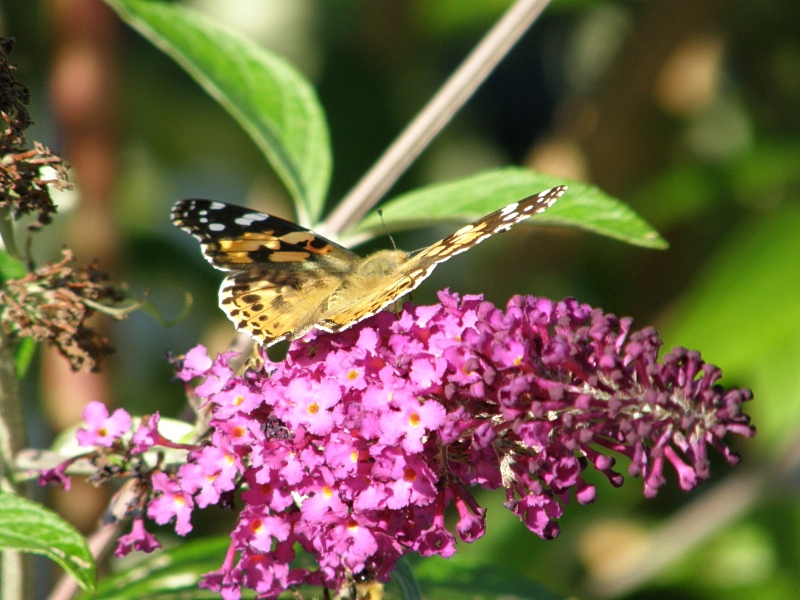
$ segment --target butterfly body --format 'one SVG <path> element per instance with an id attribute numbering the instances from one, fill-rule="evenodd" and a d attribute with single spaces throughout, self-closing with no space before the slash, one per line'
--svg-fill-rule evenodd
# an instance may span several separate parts
<path id="1" fill-rule="evenodd" d="M 514 224 L 548 208 L 567 188 L 560 186 L 508 206 L 415 253 L 384 249 L 364 258 L 339 245 L 295 224 L 277 217 L 238 206 L 208 200 L 192 199 L 177 202 L 172 213 L 173 222 L 199 240 L 204 256 L 217 269 L 231 272 L 222 283 L 219 294 L 220 306 L 240 331 L 244 331 L 265 347 L 286 339 L 297 339 L 314 327 L 330 332 L 340 331 L 376 313 L 418 286 L 439 263 L 474 246 L 495 233 L 509 229 Z"/>

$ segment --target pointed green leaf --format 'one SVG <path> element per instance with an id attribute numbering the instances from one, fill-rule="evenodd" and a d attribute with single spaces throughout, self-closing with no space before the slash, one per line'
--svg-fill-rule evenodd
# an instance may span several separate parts
<path id="1" fill-rule="evenodd" d="M 71 525 L 54 512 L 36 503 L 14 494 L 0 492 L 0 548 L 44 555 L 54 561 L 77 580 L 83 590 L 94 590 L 96 579 L 96 569 L 93 558 L 82 535 Z"/>
<path id="2" fill-rule="evenodd" d="M 15 220 L 11 210 L 8 206 L 0 206 L 0 240 L 4 247 L 2 251 L 12 257 L 20 257 L 21 255 L 17 247 L 15 236 L 14 223 Z"/>
<path id="3" fill-rule="evenodd" d="M 172 550 L 156 553 L 137 563 L 132 567 L 105 578 L 100 582 L 96 595 L 85 594 L 85 600 L 139 600 L 143 598 L 219 598 L 219 594 L 197 588 L 201 575 L 219 569 L 222 564 L 231 541 L 227 535 L 222 537 L 186 542 Z"/>
<path id="4" fill-rule="evenodd" d="M 328 129 L 324 114 L 311 84 L 290 63 L 247 38 L 223 27 L 193 10 L 179 4 L 141 0 L 105 0 L 130 25 L 176 61 L 218 102 L 239 122 L 266 156 L 295 201 L 300 222 L 309 223 L 320 218 L 328 188 L 332 163 Z"/>
<path id="5" fill-rule="evenodd" d="M 667 248 L 667 242 L 630 208 L 592 185 L 539 174 L 523 168 L 512 167 L 483 173 L 462 179 L 428 186 L 390 200 L 381 207 L 383 218 L 390 231 L 397 231 L 444 221 L 472 222 L 508 204 L 557 185 L 567 184 L 569 188 L 565 195 L 550 209 L 533 217 L 537 223 L 580 228 L 636 245 L 652 248 Z M 348 234 L 352 241 L 363 241 L 380 234 L 383 230 L 379 214 L 372 212 Z"/>

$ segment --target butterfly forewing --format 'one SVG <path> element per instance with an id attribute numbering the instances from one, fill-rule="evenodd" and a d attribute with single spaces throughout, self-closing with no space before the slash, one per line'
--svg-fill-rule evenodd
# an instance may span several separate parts
<path id="1" fill-rule="evenodd" d="M 418 286 L 438 264 L 552 205 L 567 189 L 561 185 L 510 205 L 459 230 L 452 235 L 410 256 L 402 252 L 388 251 L 363 259 L 345 248 L 300 226 L 271 215 L 224 203 L 198 199 L 184 200 L 176 204 L 172 212 L 173 222 L 199 240 L 205 257 L 215 268 L 233 272 L 223 281 L 219 295 L 220 305 L 239 330 L 247 333 L 265 347 L 285 339 L 296 339 L 314 327 L 329 331 L 341 331 L 376 313 Z"/>
<path id="2" fill-rule="evenodd" d="M 547 209 L 566 191 L 566 186 L 560 186 L 539 193 L 507 206 L 460 229 L 453 234 L 416 253 L 409 262 L 414 269 L 418 269 L 428 265 L 436 265 L 455 255 L 470 249 L 495 234 L 510 229 L 513 225 Z M 431 268 L 426 275 L 430 273 Z"/>
<path id="3" fill-rule="evenodd" d="M 215 267 L 222 270 L 244 270 L 271 263 L 279 267 L 288 263 L 299 263 L 320 261 L 347 262 L 358 261 L 359 257 L 347 249 L 298 225 L 269 214 L 226 203 L 199 199 L 189 199 L 177 202 L 172 212 L 172 222 L 200 241 L 204 256 Z"/>

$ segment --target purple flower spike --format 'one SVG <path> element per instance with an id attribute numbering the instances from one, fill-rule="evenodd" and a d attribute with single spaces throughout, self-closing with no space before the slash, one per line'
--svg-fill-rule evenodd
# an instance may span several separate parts
<path id="1" fill-rule="evenodd" d="M 653 496 L 664 483 L 663 466 L 671 464 L 683 489 L 690 489 L 709 477 L 708 446 L 714 447 L 733 465 L 739 459 L 722 441 L 729 432 L 747 437 L 756 433 L 740 406 L 752 397 L 748 390 L 724 390 L 715 385 L 722 373 L 695 353 L 678 348 L 657 361 L 661 342 L 653 328 L 634 332 L 632 319 L 621 319 L 570 299 L 560 301 L 514 296 L 504 312 L 478 296 L 460 297 L 445 291 L 438 306 L 405 306 L 399 315 L 383 312 L 333 337 L 314 330 L 292 347 L 284 363 L 270 363 L 264 355 L 266 369 L 235 376 L 227 354 L 211 360 L 200 346 L 187 354 L 179 379 L 205 378 L 194 391 L 210 405 L 212 434 L 206 444 L 190 453 L 187 462 L 172 476 L 160 472 L 152 479 L 156 493 L 147 513 L 161 524 L 175 517 L 179 534 L 189 531 L 191 510 L 222 501 L 240 488 L 243 504 L 225 565 L 205 578 L 204 586 L 235 599 L 242 587 L 252 588 L 263 598 L 274 598 L 289 586 L 304 583 L 338 589 L 354 576 L 384 580 L 403 553 L 449 556 L 456 552 L 456 538 L 471 542 L 485 534 L 485 511 L 470 493 L 470 487 L 505 488 L 506 505 L 532 531 L 546 540 L 557 537 L 564 504 L 573 496 L 582 505 L 593 501 L 597 491 L 582 478 L 588 467 L 603 473 L 615 487 L 622 484 L 612 453 L 630 458 L 629 474 L 643 478 L 645 495 Z M 314 556 L 318 569 L 292 568 L 297 547 Z M 459 515 L 454 532 L 445 527 L 445 509 L 453 503 Z"/>

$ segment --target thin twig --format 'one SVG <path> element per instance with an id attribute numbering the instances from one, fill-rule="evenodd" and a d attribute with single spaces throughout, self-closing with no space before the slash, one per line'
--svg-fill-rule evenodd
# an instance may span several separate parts
<path id="1" fill-rule="evenodd" d="M 402 174 L 452 118 L 539 16 L 550 0 L 517 0 L 486 35 L 419 114 L 407 127 L 335 209 L 321 230 L 330 235 L 338 234 L 355 224 L 394 184 Z"/>
<path id="2" fill-rule="evenodd" d="M 14 480 L 11 467 L 16 453 L 25 446 L 25 429 L 22 414 L 22 402 L 19 382 L 16 375 L 12 341 L 6 334 L 0 332 L 0 491 L 10 493 L 20 491 Z M 29 555 L 7 549 L 1 552 L 0 561 L 3 575 L 0 579 L 0 597 L 9 600 L 21 600 L 29 595 L 32 584 L 32 563 Z"/>

